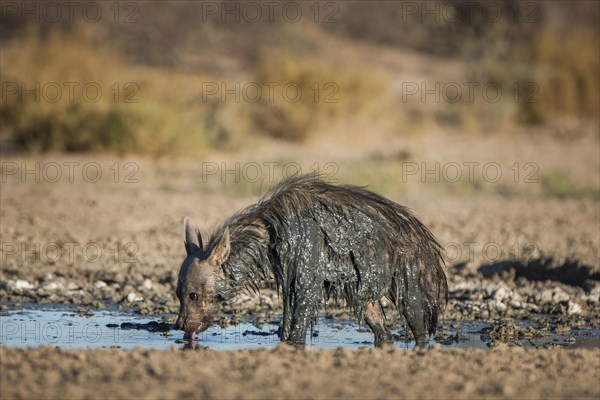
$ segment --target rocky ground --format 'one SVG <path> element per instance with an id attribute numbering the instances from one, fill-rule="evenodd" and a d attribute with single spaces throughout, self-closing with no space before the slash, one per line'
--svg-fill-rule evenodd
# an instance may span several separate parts
<path id="1" fill-rule="evenodd" d="M 597 194 L 582 190 L 574 195 L 548 194 L 539 186 L 451 186 L 409 181 L 382 193 L 414 210 L 445 247 L 451 299 L 441 322 L 460 320 L 486 322 L 492 327 L 486 332 L 495 351 L 433 349 L 425 352 L 403 352 L 399 350 L 347 351 L 296 351 L 284 347 L 274 351 L 198 352 L 118 351 L 65 351 L 58 349 L 19 350 L 1 347 L 2 398 L 105 397 L 303 397 L 318 398 L 478 397 L 563 398 L 600 396 L 599 349 L 516 349 L 530 338 L 551 333 L 567 333 L 576 328 L 598 329 L 600 325 L 600 210 Z M 104 307 L 120 307 L 173 320 L 178 307 L 175 291 L 177 272 L 183 258 L 182 221 L 185 214 L 195 218 L 204 235 L 230 214 L 255 201 L 267 188 L 245 182 L 206 181 L 198 163 L 183 161 L 50 156 L 43 158 L 3 158 L 0 202 L 1 269 L 0 274 L 0 307 L 5 310 L 43 303 L 70 304 L 85 315 Z M 562 154 L 574 177 L 598 174 L 598 160 L 588 160 L 580 172 L 579 154 L 593 148 L 589 142 L 563 151 L 564 143 L 542 145 L 533 141 L 517 145 L 519 155 L 480 143 L 477 150 L 508 170 L 513 155 L 517 161 L 535 160 L 542 169 Z M 258 294 L 247 293 L 227 304 L 217 322 L 226 325 L 245 317 L 275 319 L 281 314 L 280 297 L 267 287 Z M 338 319 L 351 319 L 350 311 L 328 304 L 324 312 Z M 431 145 L 416 146 L 408 151 L 415 156 L 444 153 Z M 400 319 L 388 309 L 390 328 L 399 333 Z M 357 161 L 338 159 L 340 171 Z M 453 147 L 454 160 L 470 160 Z M 366 165 L 378 172 L 381 160 Z M 52 167 L 63 172 L 56 180 Z M 102 178 L 95 181 L 95 170 L 101 171 Z M 340 181 L 353 180 L 340 172 Z M 446 340 L 443 327 L 438 337 Z"/>
<path id="2" fill-rule="evenodd" d="M 72 184 L 65 178 L 56 183 L 23 181 L 21 176 L 10 176 L 2 186 L 1 206 L 2 269 L 0 273 L 1 308 L 17 308 L 26 303 L 49 303 L 70 304 L 87 308 L 102 308 L 108 305 L 131 308 L 145 314 L 161 315 L 178 312 L 178 303 L 175 294 L 177 272 L 184 255 L 182 240 L 182 218 L 186 215 L 194 216 L 205 233 L 233 212 L 255 201 L 257 196 L 235 196 L 203 188 L 183 166 L 167 168 L 144 161 L 136 161 L 140 172 L 136 183 L 114 182 L 112 176 L 94 184 L 77 178 Z M 562 318 L 570 324 L 590 324 L 597 327 L 600 308 L 599 217 L 598 200 L 593 198 L 557 198 L 528 195 L 503 197 L 484 193 L 474 196 L 470 193 L 446 195 L 443 203 L 436 202 L 438 194 L 425 190 L 412 190 L 394 200 L 410 205 L 445 246 L 451 299 L 443 318 L 492 321 L 507 317 L 525 319 L 537 314 L 548 314 Z M 234 318 L 246 315 L 274 316 L 281 312 L 280 295 L 266 287 L 258 294 L 249 293 L 239 297 L 226 307 L 224 318 Z M 112 160 L 99 163 L 106 176 L 111 172 Z M 16 159 L 14 163 L 31 167 L 37 161 Z M 392 326 L 396 321 L 394 312 L 388 312 Z M 343 317 L 346 310 L 332 311 Z M 94 161 L 82 159 L 80 165 Z M 41 161 L 42 166 L 55 160 Z M 71 161 L 59 159 L 61 165 Z"/>

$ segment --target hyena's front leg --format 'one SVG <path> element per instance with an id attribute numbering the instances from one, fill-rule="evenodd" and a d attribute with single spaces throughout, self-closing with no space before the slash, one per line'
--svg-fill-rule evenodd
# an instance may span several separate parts
<path id="1" fill-rule="evenodd" d="M 291 320 L 290 333 L 288 339 L 289 342 L 297 345 L 305 345 L 307 332 L 309 324 L 313 322 L 317 312 L 321 294 L 316 283 L 312 283 L 307 287 L 298 281 L 295 289 L 297 292 L 292 296 L 291 313 Z"/>
<path id="2" fill-rule="evenodd" d="M 313 322 L 317 314 L 322 295 L 321 290 L 322 285 L 314 268 L 309 268 L 298 274 L 292 292 L 294 293 L 291 297 L 291 315 L 290 334 L 288 340 L 291 343 L 301 345 L 306 344 L 306 333 L 310 324 Z"/>
<path id="3" fill-rule="evenodd" d="M 308 326 L 314 321 L 322 296 L 323 279 L 320 266 L 320 259 L 322 243 L 318 236 L 318 226 L 312 221 L 307 221 L 295 228 L 302 233 L 301 246 L 295 248 L 294 266 L 287 271 L 293 271 L 293 278 L 290 282 L 290 301 L 291 321 L 288 342 L 298 345 L 305 345 Z"/>
<path id="4" fill-rule="evenodd" d="M 289 341 L 290 331 L 291 331 L 292 315 L 293 293 L 290 293 L 290 290 L 283 289 L 283 317 L 280 328 L 279 336 L 281 342 Z"/>

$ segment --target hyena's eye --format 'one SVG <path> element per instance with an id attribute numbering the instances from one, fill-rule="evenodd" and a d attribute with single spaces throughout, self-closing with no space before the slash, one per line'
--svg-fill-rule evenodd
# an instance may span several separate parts
<path id="1" fill-rule="evenodd" d="M 191 300 L 196 300 L 198 299 L 198 295 L 196 293 L 192 292 L 189 296 Z"/>

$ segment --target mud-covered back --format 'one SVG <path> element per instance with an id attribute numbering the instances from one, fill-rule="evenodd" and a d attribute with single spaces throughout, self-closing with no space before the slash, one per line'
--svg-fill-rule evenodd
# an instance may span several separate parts
<path id="1" fill-rule="evenodd" d="M 211 237 L 209 247 L 217 243 L 224 228 L 229 227 L 231 238 L 231 255 L 223 265 L 223 271 L 228 279 L 222 290 L 234 290 L 242 287 L 259 288 L 263 280 L 272 281 L 285 293 L 294 290 L 294 278 L 301 274 L 313 274 L 322 287 L 321 297 L 343 300 L 350 306 L 359 309 L 364 300 L 376 299 L 387 296 L 403 311 L 407 312 L 419 302 L 425 310 L 424 321 L 429 331 L 434 331 L 438 314 L 444 310 L 447 300 L 447 285 L 441 246 L 427 228 L 406 208 L 361 187 L 332 185 L 310 175 L 287 179 L 275 186 L 257 203 L 239 212 L 226 221 Z"/>

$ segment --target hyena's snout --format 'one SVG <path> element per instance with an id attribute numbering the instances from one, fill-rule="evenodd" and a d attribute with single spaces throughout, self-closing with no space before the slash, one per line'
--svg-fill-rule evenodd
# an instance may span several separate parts
<path id="1" fill-rule="evenodd" d="M 190 323 L 189 313 L 187 309 L 181 305 L 178 315 L 174 328 L 177 330 L 181 330 L 186 332 L 189 331 L 193 324 Z"/>
<path id="2" fill-rule="evenodd" d="M 210 324 L 202 318 L 198 318 L 196 314 L 183 311 L 179 313 L 179 314 L 174 327 L 177 330 L 183 331 L 188 335 L 192 334 L 198 331 L 202 331 L 206 329 Z"/>
<path id="3" fill-rule="evenodd" d="M 176 321 L 175 326 L 175 330 L 181 330 L 185 331 L 185 323 L 183 318 L 179 315 Z"/>
<path id="4" fill-rule="evenodd" d="M 176 321 L 175 325 L 175 329 L 178 330 L 184 331 L 184 339 L 189 339 L 194 340 L 195 338 L 195 333 L 196 327 L 188 321 L 186 317 L 181 315 L 181 313 L 180 313 Z"/>

